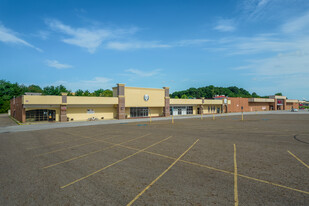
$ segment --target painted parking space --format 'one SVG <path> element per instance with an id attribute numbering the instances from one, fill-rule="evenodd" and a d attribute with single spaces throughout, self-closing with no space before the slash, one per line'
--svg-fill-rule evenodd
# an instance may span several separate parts
<path id="1" fill-rule="evenodd" d="M 101 125 L 89 127 L 68 128 L 4 134 L 0 135 L 3 164 L 1 176 L 1 180 L 6 189 L 1 197 L 1 203 L 6 204 L 28 203 L 31 199 L 32 203 L 41 204 L 61 203 L 76 204 L 142 205 L 146 204 L 199 205 L 226 205 L 271 204 L 288 205 L 292 202 L 302 205 L 307 205 L 309 196 L 308 173 L 308 146 L 294 139 L 293 134 L 308 134 L 308 130 L 304 125 L 309 118 L 305 116 L 269 116 L 253 115 L 244 121 L 236 121 L 231 117 L 211 119 L 190 119 L 178 120 L 173 123 L 166 121 L 159 124 L 151 123 L 141 127 L 136 124 L 110 125 Z M 60 140 L 66 143 L 53 145 L 52 143 Z M 33 198 L 30 194 L 35 194 L 37 198 Z M 28 150 L 31 146 L 36 148 Z M 20 187 L 16 188 L 17 183 Z"/>

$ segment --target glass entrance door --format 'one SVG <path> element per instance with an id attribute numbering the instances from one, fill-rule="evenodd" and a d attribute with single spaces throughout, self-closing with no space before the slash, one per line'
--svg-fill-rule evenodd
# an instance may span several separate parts
<path id="1" fill-rule="evenodd" d="M 130 116 L 131 118 L 138 117 L 148 117 L 149 110 L 148 107 L 134 107 L 130 108 Z"/>
<path id="2" fill-rule="evenodd" d="M 178 115 L 182 115 L 182 109 L 180 107 L 178 110 Z"/>

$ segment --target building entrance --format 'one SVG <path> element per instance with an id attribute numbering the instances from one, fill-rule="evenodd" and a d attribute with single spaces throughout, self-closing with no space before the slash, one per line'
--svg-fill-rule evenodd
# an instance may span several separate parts
<path id="1" fill-rule="evenodd" d="M 191 106 L 172 106 L 174 107 L 170 107 L 170 114 L 173 115 L 184 115 L 193 114 L 193 107 Z"/>
<path id="2" fill-rule="evenodd" d="M 40 109 L 36 109 L 38 110 L 32 110 L 26 111 L 26 122 L 44 121 L 55 121 L 56 117 L 56 111 L 54 110 Z"/>
<path id="3" fill-rule="evenodd" d="M 178 115 L 182 115 L 182 109 L 179 108 L 178 111 Z"/>
<path id="4" fill-rule="evenodd" d="M 131 107 L 130 110 L 130 117 L 148 117 L 149 110 L 148 107 Z"/>

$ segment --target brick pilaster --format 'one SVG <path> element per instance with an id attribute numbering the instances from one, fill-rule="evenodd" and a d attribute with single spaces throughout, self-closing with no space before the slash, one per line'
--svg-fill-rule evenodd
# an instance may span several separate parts
<path id="1" fill-rule="evenodd" d="M 286 99 L 283 99 L 283 110 L 286 110 Z"/>
<path id="2" fill-rule="evenodd" d="M 118 100 L 117 117 L 119 119 L 124 119 L 126 118 L 125 111 L 125 84 L 117 84 L 117 92 Z"/>
<path id="3" fill-rule="evenodd" d="M 67 102 L 67 93 L 61 93 L 62 97 L 62 104 L 60 106 L 60 119 L 59 117 L 60 122 L 67 122 L 67 104 L 66 106 Z"/>
<path id="4" fill-rule="evenodd" d="M 59 118 L 60 122 L 66 122 L 67 120 L 67 106 L 65 105 L 60 105 L 60 120 Z"/>
<path id="5" fill-rule="evenodd" d="M 166 117 L 170 116 L 170 102 L 169 91 L 169 87 L 163 87 L 163 88 L 165 91 L 164 100 L 164 104 L 163 115 Z"/>
<path id="6" fill-rule="evenodd" d="M 277 110 L 277 99 L 274 99 L 274 110 Z"/>

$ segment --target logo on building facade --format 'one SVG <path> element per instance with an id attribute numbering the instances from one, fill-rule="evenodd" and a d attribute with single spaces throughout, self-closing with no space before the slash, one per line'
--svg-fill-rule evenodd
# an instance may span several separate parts
<path id="1" fill-rule="evenodd" d="M 149 100 L 149 95 L 147 94 L 144 95 L 144 100 L 147 101 Z"/>

